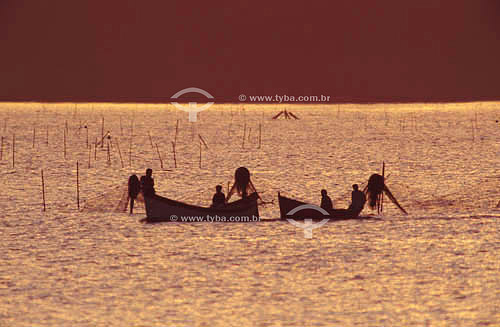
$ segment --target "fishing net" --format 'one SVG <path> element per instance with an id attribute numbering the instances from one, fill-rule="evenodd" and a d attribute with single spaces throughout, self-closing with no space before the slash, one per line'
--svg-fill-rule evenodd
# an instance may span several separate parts
<path id="1" fill-rule="evenodd" d="M 87 199 L 83 207 L 82 211 L 89 212 L 127 212 L 129 204 L 128 190 L 128 186 L 125 182 L 123 185 L 119 185 L 111 188 L 107 191 L 103 193 L 93 197 Z M 139 194 L 134 204 L 134 212 L 144 212 L 144 199 L 142 195 L 143 194 Z"/>
<path id="2" fill-rule="evenodd" d="M 393 175 L 386 179 L 385 184 L 399 204 L 410 214 L 433 214 L 442 215 L 462 213 L 499 211 L 500 207 L 500 176 L 481 177 L 480 179 L 465 179 L 458 182 L 462 185 L 458 187 L 455 185 L 448 187 L 448 182 L 457 183 L 457 181 L 439 180 L 434 179 L 430 180 L 423 180 L 419 178 L 419 183 L 409 180 L 404 180 Z M 334 205 L 340 207 L 346 207 L 350 204 L 351 198 L 351 190 L 345 190 L 334 199 Z M 384 193 L 383 206 L 383 211 L 388 213 L 401 214 L 399 210 Z M 371 209 L 367 200 L 364 211 L 366 213 L 376 213 L 377 208 Z M 361 190 L 365 189 L 368 183 L 366 182 L 358 184 Z M 455 191 L 450 192 L 451 188 Z"/>
<path id="3" fill-rule="evenodd" d="M 496 210 L 498 201 L 500 198 L 500 191 L 498 186 L 500 182 L 500 176 L 486 178 L 459 181 L 460 185 L 458 192 L 455 184 L 452 188 L 447 186 L 447 181 L 443 181 L 442 183 L 429 181 L 418 184 L 408 182 L 400 181 L 393 177 L 386 180 L 386 185 L 401 205 L 404 208 L 410 213 L 422 213 L 445 214 L 465 212 L 482 212 Z M 384 203 L 384 212 L 387 208 L 390 210 L 397 210 L 395 206 L 385 196 Z M 455 190 L 450 193 L 450 189 Z"/>

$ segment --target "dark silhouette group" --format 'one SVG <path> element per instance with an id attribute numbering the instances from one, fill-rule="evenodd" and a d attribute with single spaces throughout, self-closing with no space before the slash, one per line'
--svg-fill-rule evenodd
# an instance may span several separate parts
<path id="1" fill-rule="evenodd" d="M 135 174 L 130 176 L 128 183 L 128 196 L 130 204 L 130 214 L 133 214 L 134 201 L 136 201 L 138 196 L 141 191 L 144 196 L 153 196 L 155 193 L 154 184 L 154 180 L 152 177 L 152 169 L 148 168 L 146 171 L 146 174 L 139 179 Z"/>
<path id="2" fill-rule="evenodd" d="M 366 202 L 366 197 L 364 193 L 360 191 L 358 185 L 354 183 L 353 188 L 351 195 L 351 204 L 348 209 L 349 210 L 357 212 L 361 212 Z M 327 211 L 333 210 L 333 203 L 331 199 L 328 195 L 326 190 L 322 188 L 321 193 L 321 202 L 320 207 Z"/>
<path id="3" fill-rule="evenodd" d="M 250 178 L 250 173 L 248 169 L 244 167 L 239 167 L 235 172 L 235 177 L 234 182 L 228 193 L 227 198 L 222 191 L 222 185 L 216 185 L 216 193 L 213 195 L 211 207 L 216 208 L 224 207 L 228 202 L 232 195 L 236 193 L 243 199 L 248 198 L 251 194 L 255 193 L 258 199 L 262 200 Z M 130 201 L 130 214 L 133 213 L 134 202 L 140 193 L 147 197 L 155 196 L 154 181 L 152 174 L 152 169 L 148 168 L 145 175 L 139 179 L 135 174 L 129 177 L 128 186 L 128 197 Z M 351 203 L 348 209 L 357 212 L 361 212 L 367 200 L 364 192 L 360 191 L 358 185 L 354 183 L 351 199 Z M 370 178 L 367 188 L 371 206 L 375 194 L 379 194 L 384 188 L 383 179 L 381 184 L 377 174 L 373 174 L 377 176 Z M 326 190 L 322 188 L 321 193 L 321 202 L 320 207 L 327 211 L 334 210 L 333 203 Z"/>

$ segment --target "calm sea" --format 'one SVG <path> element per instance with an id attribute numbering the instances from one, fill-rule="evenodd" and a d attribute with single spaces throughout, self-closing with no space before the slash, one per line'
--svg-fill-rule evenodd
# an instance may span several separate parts
<path id="1" fill-rule="evenodd" d="M 197 123 L 189 123 L 187 113 L 163 106 L 91 105 L 0 105 L 0 134 L 4 137 L 0 165 L 0 235 L 0 326 L 500 326 L 500 207 L 500 172 L 500 103 L 454 104 L 287 106 L 300 120 L 271 119 L 283 106 L 217 106 L 199 114 Z M 141 224 L 140 219 L 146 216 L 141 205 L 134 215 L 114 211 L 131 173 L 142 174 L 147 167 L 153 168 L 158 193 L 178 200 L 208 206 L 217 183 L 225 188 L 239 165 L 249 167 L 255 185 L 266 201 L 276 201 L 259 208 L 264 221 L 246 224 L 200 223 Z M 368 219 L 332 222 L 314 230 L 312 239 L 304 238 L 304 231 L 287 222 L 264 220 L 278 217 L 277 192 L 318 205 L 322 187 L 328 190 L 336 207 L 347 207 L 352 183 L 365 184 L 371 173 L 380 172 L 383 161 L 386 165 L 387 185 L 408 212 L 407 217 L 386 201 L 382 216 L 365 208 Z M 47 212 L 42 211 L 41 170 L 43 169 Z M 102 139 L 103 132 L 112 135 L 108 159 L 108 144 L 93 146 Z M 175 169 L 171 142 L 175 140 L 178 120 Z M 81 210 L 77 211 L 76 161 Z M 15 145 L 15 157 L 12 161 L 12 141 Z M 200 144 L 200 134 L 209 147 Z"/>

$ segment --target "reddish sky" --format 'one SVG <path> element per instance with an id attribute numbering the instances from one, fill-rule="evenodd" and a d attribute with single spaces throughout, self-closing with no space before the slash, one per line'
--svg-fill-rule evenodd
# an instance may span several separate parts
<path id="1" fill-rule="evenodd" d="M 58 0 L 42 1 L 0 0 L 0 101 L 68 101 L 167 102 L 174 93 L 186 87 L 199 87 L 214 95 L 217 101 L 238 101 L 238 95 L 330 95 L 334 101 L 426 101 L 500 99 L 500 0 L 463 0 L 305 1 L 199 1 L 176 1 L 96 0 L 80 1 Z"/>

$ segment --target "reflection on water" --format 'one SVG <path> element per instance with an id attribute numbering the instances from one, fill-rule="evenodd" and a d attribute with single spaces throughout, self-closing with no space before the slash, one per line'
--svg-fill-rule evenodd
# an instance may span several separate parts
<path id="1" fill-rule="evenodd" d="M 470 123 L 475 113 L 444 105 L 417 113 L 418 107 L 344 107 L 340 112 L 323 109 L 294 109 L 301 121 L 268 121 L 274 110 L 263 121 L 261 109 L 223 111 L 219 109 L 203 112 L 194 133 L 181 113 L 159 109 L 103 112 L 114 136 L 118 140 L 126 158 L 130 118 L 134 115 L 134 169 L 122 168 L 115 151 L 110 167 L 106 163 L 106 151 L 99 152 L 97 165 L 93 160 L 89 170 L 86 165 L 85 132 L 78 133 L 79 120 L 89 124 L 92 137 L 100 134 L 100 111 L 85 110 L 19 111 L 0 111 L 9 121 L 5 136 L 17 129 L 18 162 L 13 170 L 7 154 L 0 163 L 0 183 L 9 190 L 0 194 L 2 204 L 0 278 L 0 326 L 396 326 L 494 326 L 500 324 L 499 238 L 500 212 L 494 208 L 500 198 L 498 188 L 499 127 L 494 122 L 496 104 L 482 104 L 473 142 Z M 158 192 L 183 201 L 208 204 L 215 184 L 227 185 L 236 167 L 244 164 L 252 170 L 254 182 L 266 201 L 274 198 L 278 190 L 308 202 L 319 203 L 319 190 L 327 188 L 337 208 L 348 205 L 351 184 L 365 182 L 370 173 L 379 171 L 382 160 L 386 161 L 391 190 L 411 215 L 403 216 L 388 203 L 383 217 L 353 221 L 333 222 L 314 230 L 313 239 L 305 239 L 302 230 L 286 222 L 267 222 L 244 224 L 140 224 L 141 214 L 75 212 L 74 162 L 78 159 L 81 163 L 82 202 L 124 182 L 131 171 L 141 173 L 146 166 L 154 167 Z M 160 173 L 155 149 L 150 146 L 146 126 L 152 120 L 151 134 L 165 156 L 165 166 L 172 170 L 169 143 L 174 136 L 176 119 L 181 118 L 178 149 L 179 169 Z M 42 129 L 52 123 L 50 145 L 38 144 L 32 149 L 32 125 Z M 48 213 L 40 212 L 40 167 L 46 171 Z M 203 155 L 203 170 L 198 169 L 198 146 L 191 134 L 202 134 L 210 147 Z M 61 130 L 69 119 L 69 157 L 65 162 L 61 150 Z M 260 210 L 266 218 L 278 217 L 278 205 L 267 205 Z M 244 150 L 240 147 L 244 122 L 253 128 Z M 263 148 L 255 147 L 259 122 L 263 127 Z"/>

